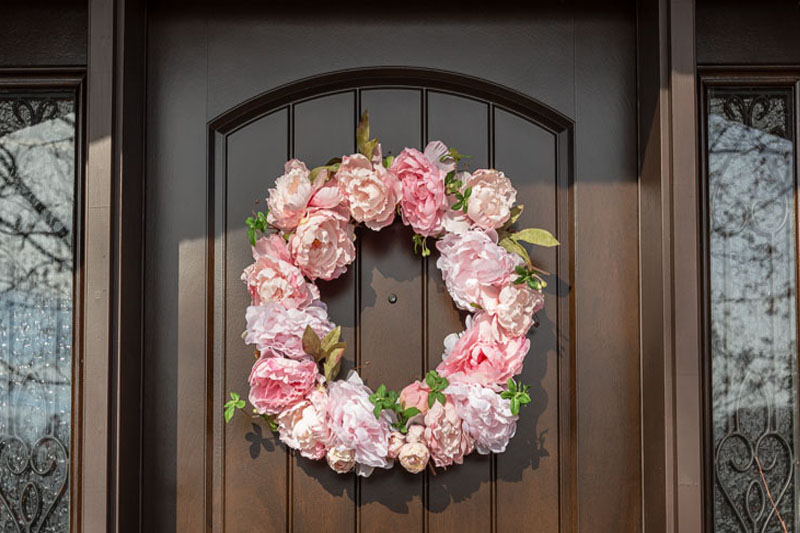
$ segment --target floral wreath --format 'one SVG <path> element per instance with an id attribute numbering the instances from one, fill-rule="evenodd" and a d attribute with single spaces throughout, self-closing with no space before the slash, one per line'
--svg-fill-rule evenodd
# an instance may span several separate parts
<path id="1" fill-rule="evenodd" d="M 522 212 L 510 181 L 500 170 L 482 169 L 470 173 L 458 168 L 460 161 L 469 157 L 434 140 L 422 152 L 408 147 L 395 157 L 383 157 L 378 139 L 370 139 L 368 115 L 365 111 L 355 132 L 359 153 L 330 160 L 326 165 L 309 170 L 302 161 L 291 159 L 269 193 L 266 212 L 256 212 L 246 220 L 254 261 L 241 275 L 253 300 L 246 311 L 245 342 L 256 346 L 256 360 L 249 377 L 249 399 L 255 416 L 263 417 L 282 442 L 311 460 L 326 459 L 333 471 L 369 476 L 375 468 L 391 468 L 396 460 L 411 473 L 460 463 L 474 450 L 481 454 L 504 452 L 515 432 L 520 406 L 530 403 L 529 387 L 514 381 L 531 344 L 526 333 L 535 323 L 534 314 L 543 307 L 544 271 L 534 267 L 522 242 L 545 246 L 560 244 L 549 232 L 541 229 L 510 230 Z M 445 337 L 443 361 L 422 380 L 407 385 L 399 394 L 382 384 L 373 392 L 354 369 L 345 380 L 337 380 L 346 344 L 340 340 L 341 328 L 331 322 L 314 281 L 337 279 L 356 256 L 354 227 L 360 224 L 377 231 L 393 223 L 396 215 L 414 230 L 414 250 L 430 256 L 427 238 L 435 238 L 440 257 L 436 261 L 454 303 L 468 312 L 465 331 Z M 246 402 L 233 392 L 224 412 L 226 423 Z"/>

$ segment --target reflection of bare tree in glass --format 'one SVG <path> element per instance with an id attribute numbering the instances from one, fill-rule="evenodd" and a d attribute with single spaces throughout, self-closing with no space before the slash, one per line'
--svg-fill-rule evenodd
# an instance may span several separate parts
<path id="1" fill-rule="evenodd" d="M 790 99 L 788 91 L 721 90 L 712 93 L 708 122 L 709 164 L 712 395 L 713 407 L 715 492 L 714 522 L 716 531 L 782 531 L 771 497 L 790 530 L 796 530 L 795 496 L 797 429 L 797 372 L 795 209 L 795 195 Z"/>
<path id="2" fill-rule="evenodd" d="M 22 97 L 0 94 L 0 532 L 67 531 L 69 522 L 68 469 L 70 432 L 73 246 L 75 129 L 72 97 L 46 95 Z"/>

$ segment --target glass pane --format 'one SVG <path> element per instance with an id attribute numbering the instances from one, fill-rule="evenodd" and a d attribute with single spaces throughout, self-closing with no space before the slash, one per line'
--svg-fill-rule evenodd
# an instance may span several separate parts
<path id="1" fill-rule="evenodd" d="M 708 142 L 709 255 L 711 348 L 713 410 L 715 530 L 722 532 L 782 531 L 781 518 L 789 531 L 797 531 L 796 519 L 797 365 L 796 220 L 792 89 L 714 88 L 708 94 L 707 138 Z"/>
<path id="2" fill-rule="evenodd" d="M 75 119 L 73 94 L 32 93 L 23 95 L 0 92 L 0 532 L 41 531 L 46 532 L 69 530 L 69 499 L 68 488 L 72 367 L 73 281 L 73 231 L 75 199 Z"/>

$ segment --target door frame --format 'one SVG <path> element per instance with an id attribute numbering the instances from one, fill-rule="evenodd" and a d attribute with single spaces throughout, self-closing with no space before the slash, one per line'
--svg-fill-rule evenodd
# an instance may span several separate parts
<path id="1" fill-rule="evenodd" d="M 699 218 L 695 59 L 694 0 L 638 0 L 637 5 L 637 34 L 639 125 L 640 369 L 643 528 L 649 531 L 702 531 L 703 525 L 701 350 Z M 146 60 L 146 0 L 90 0 L 87 115 L 87 143 L 84 241 L 88 243 L 83 257 L 86 275 L 81 294 L 85 301 L 83 420 L 92 420 L 84 432 L 81 453 L 92 460 L 90 469 L 84 464 L 80 491 L 80 531 L 136 531 L 140 529 L 142 345 L 143 233 Z"/>

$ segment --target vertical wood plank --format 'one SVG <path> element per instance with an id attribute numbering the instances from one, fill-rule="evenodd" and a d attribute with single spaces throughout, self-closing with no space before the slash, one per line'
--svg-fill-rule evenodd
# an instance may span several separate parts
<path id="1" fill-rule="evenodd" d="M 531 348 L 525 359 L 523 372 L 517 379 L 531 386 L 532 402 L 521 410 L 516 434 L 505 453 L 497 456 L 497 531 L 512 530 L 519 524 L 536 524 L 537 532 L 559 531 L 559 417 L 558 342 L 562 333 L 559 329 L 557 287 L 568 284 L 567 265 L 559 265 L 556 260 L 557 250 L 528 246 L 533 263 L 551 273 L 546 279 L 548 286 L 545 290 L 545 308 L 536 315 L 540 325 L 529 333 Z M 518 192 L 517 202 L 526 206 L 517 224 L 518 228 L 541 227 L 556 234 L 557 200 L 556 151 L 555 136 L 537 125 L 502 110 L 495 110 L 495 165 L 511 179 Z"/>
<path id="2" fill-rule="evenodd" d="M 639 314 L 638 191 L 636 159 L 635 38 L 635 22 L 632 11 L 626 6 L 609 6 L 603 19 L 581 16 L 575 18 L 576 155 L 575 160 L 575 294 L 578 401 L 578 490 L 580 531 L 632 531 L 641 529 L 641 470 L 639 368 Z M 613 493 L 609 491 L 609 479 L 615 479 Z"/>
<path id="3" fill-rule="evenodd" d="M 413 253 L 412 230 L 396 221 L 393 225 L 376 232 L 366 229 L 360 233 L 361 246 L 360 307 L 360 353 L 361 375 L 373 390 L 384 382 L 388 388 L 398 390 L 422 375 L 422 304 L 422 259 Z M 396 464 L 390 471 L 376 469 L 370 478 L 361 482 L 360 497 L 360 530 L 365 531 L 378 531 L 389 527 L 395 530 L 418 531 L 423 525 L 422 493 L 424 476 L 409 473 Z M 370 109 L 371 135 L 379 138 L 386 153 L 398 154 L 404 146 L 420 148 L 422 140 L 420 92 L 416 91 L 375 90 L 361 92 L 361 109 Z M 396 295 L 396 303 L 390 303 L 389 295 Z"/>
<path id="4" fill-rule="evenodd" d="M 260 119 L 227 137 L 227 174 L 219 176 L 225 197 L 225 270 L 224 293 L 215 296 L 225 301 L 214 303 L 224 308 L 224 351 L 216 356 L 224 358 L 224 386 L 221 392 L 225 397 L 231 390 L 246 398 L 249 392 L 248 377 L 254 361 L 254 347 L 244 344 L 241 335 L 245 328 L 244 310 L 250 303 L 250 297 L 240 277 L 244 268 L 253 261 L 243 220 L 255 209 L 263 211 L 268 188 L 282 172 L 288 149 L 289 111 L 285 108 Z M 223 471 L 223 494 L 224 525 L 228 531 L 285 531 L 287 520 L 285 512 L 287 501 L 287 458 L 282 446 L 262 420 L 249 417 L 250 412 L 241 412 L 224 426 Z"/>
<path id="5" fill-rule="evenodd" d="M 115 147 L 112 139 L 114 110 L 114 61 L 113 44 L 115 37 L 114 0 L 93 0 L 89 5 L 89 25 L 91 33 L 88 61 L 87 99 L 92 103 L 87 113 L 87 158 L 84 199 L 84 256 L 80 264 L 84 264 L 84 309 L 85 315 L 82 352 L 83 364 L 83 397 L 93 401 L 84 403 L 83 424 L 81 437 L 83 460 L 81 476 L 80 499 L 83 505 L 80 527 L 85 531 L 101 531 L 111 527 L 110 517 L 114 509 L 109 507 L 111 490 L 109 470 L 111 457 L 110 443 L 112 406 L 111 395 L 112 354 L 111 349 L 112 321 L 112 229 L 113 221 L 112 201 L 115 172 Z"/>
<path id="6" fill-rule="evenodd" d="M 489 531 L 491 526 L 491 457 L 479 455 L 475 452 L 466 458 L 463 465 L 455 465 L 435 476 L 427 474 L 428 486 L 426 507 L 429 530 L 434 532 L 451 530 L 453 523 L 458 523 L 462 531 Z M 471 170 L 491 167 L 490 150 L 489 106 L 484 103 L 456 96 L 429 91 L 427 103 L 427 132 L 429 141 L 441 140 L 448 146 L 473 157 L 461 161 L 460 168 Z M 427 262 L 427 365 L 428 369 L 434 368 L 442 361 L 443 341 L 448 334 L 463 331 L 466 313 L 460 312 L 454 305 L 436 265 L 439 254 L 434 248 Z"/>
<path id="7" fill-rule="evenodd" d="M 355 526 L 355 493 L 356 481 L 352 474 L 340 475 L 331 470 L 325 461 L 311 461 L 293 453 L 291 464 L 291 504 L 290 511 L 292 531 L 353 531 Z M 352 91 L 340 94 L 318 98 L 295 105 L 293 121 L 293 155 L 306 163 L 309 168 L 325 164 L 330 158 L 352 153 L 354 141 L 355 96 Z M 316 282 L 320 289 L 322 301 L 326 303 L 332 321 L 341 326 L 343 339 L 347 344 L 341 375 L 345 377 L 355 363 L 355 356 L 357 348 L 356 285 L 358 278 L 358 265 L 354 261 L 343 276 L 335 280 Z"/>

